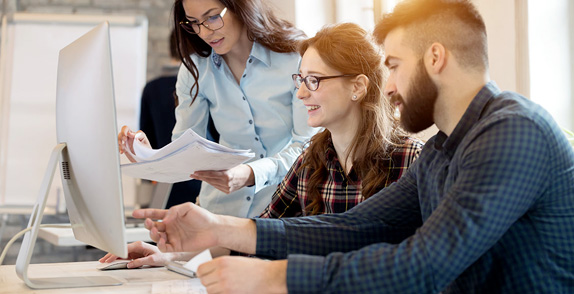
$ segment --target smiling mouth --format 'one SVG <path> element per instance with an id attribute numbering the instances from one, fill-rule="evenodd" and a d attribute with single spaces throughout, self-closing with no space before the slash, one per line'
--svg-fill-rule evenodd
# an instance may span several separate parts
<path id="1" fill-rule="evenodd" d="M 220 42 L 224 39 L 222 38 L 220 39 L 219 39 L 209 42 L 210 45 L 216 45 L 220 43 L 222 43 Z"/>
<path id="2" fill-rule="evenodd" d="M 317 109 L 321 107 L 319 106 L 306 106 L 306 107 L 308 111 L 312 111 Z"/>

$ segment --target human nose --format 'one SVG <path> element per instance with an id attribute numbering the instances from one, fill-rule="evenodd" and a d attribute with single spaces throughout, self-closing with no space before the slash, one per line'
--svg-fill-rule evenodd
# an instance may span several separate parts
<path id="1" fill-rule="evenodd" d="M 203 25 L 200 25 L 199 30 L 198 36 L 204 40 L 205 40 L 207 36 L 211 35 L 214 31 L 211 30 L 207 28 Z"/>
<path id="2" fill-rule="evenodd" d="M 390 97 L 396 93 L 396 86 L 393 80 L 389 78 L 385 86 L 384 92 L 386 96 L 390 98 Z"/>
<path id="3" fill-rule="evenodd" d="M 309 97 L 310 92 L 306 86 L 305 82 L 302 82 L 296 94 L 297 98 L 302 100 Z"/>

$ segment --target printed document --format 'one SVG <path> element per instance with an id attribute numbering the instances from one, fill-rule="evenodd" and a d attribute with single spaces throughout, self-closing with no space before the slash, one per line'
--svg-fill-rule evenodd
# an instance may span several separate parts
<path id="1" fill-rule="evenodd" d="M 167 183 L 173 183 L 190 180 L 190 175 L 196 171 L 211 170 L 226 170 L 245 162 L 255 156 L 250 150 L 239 150 L 226 147 L 208 140 L 198 135 L 193 130 L 188 129 L 177 139 L 160 149 L 152 149 L 145 146 L 138 140 L 133 141 L 134 154 L 127 150 L 137 162 L 120 165 L 122 173 L 132 177 Z"/>

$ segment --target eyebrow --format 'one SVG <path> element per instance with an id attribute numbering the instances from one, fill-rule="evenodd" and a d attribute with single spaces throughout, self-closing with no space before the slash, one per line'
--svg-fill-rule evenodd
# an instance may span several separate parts
<path id="1" fill-rule="evenodd" d="M 307 72 L 307 75 L 318 75 L 322 76 L 327 75 L 326 73 L 318 71 L 312 70 L 311 70 Z M 301 68 L 299 71 L 299 74 L 302 74 Z"/>
<path id="2" fill-rule="evenodd" d="M 325 75 L 324 73 L 316 71 L 309 71 L 308 70 L 307 75 Z"/>
<path id="3" fill-rule="evenodd" d="M 214 10 L 217 10 L 217 8 L 212 8 L 208 10 L 201 16 L 203 18 L 207 16 L 211 15 L 211 12 L 212 14 Z M 190 19 L 199 20 L 191 16 L 186 15 L 186 18 Z"/>

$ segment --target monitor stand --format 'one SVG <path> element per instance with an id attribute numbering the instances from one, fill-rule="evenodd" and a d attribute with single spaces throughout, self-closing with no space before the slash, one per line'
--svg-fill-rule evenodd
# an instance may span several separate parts
<path id="1" fill-rule="evenodd" d="M 61 142 L 52 151 L 39 193 L 37 201 L 33 209 L 28 226 L 31 230 L 25 234 L 22 243 L 16 262 L 16 270 L 17 274 L 25 283 L 29 287 L 35 289 L 68 288 L 102 286 L 122 285 L 122 282 L 114 278 L 106 276 L 61 277 L 41 278 L 28 278 L 28 269 L 42 219 L 48 196 L 48 193 L 53 180 L 54 173 L 60 157 L 65 150 L 66 144 Z"/>

